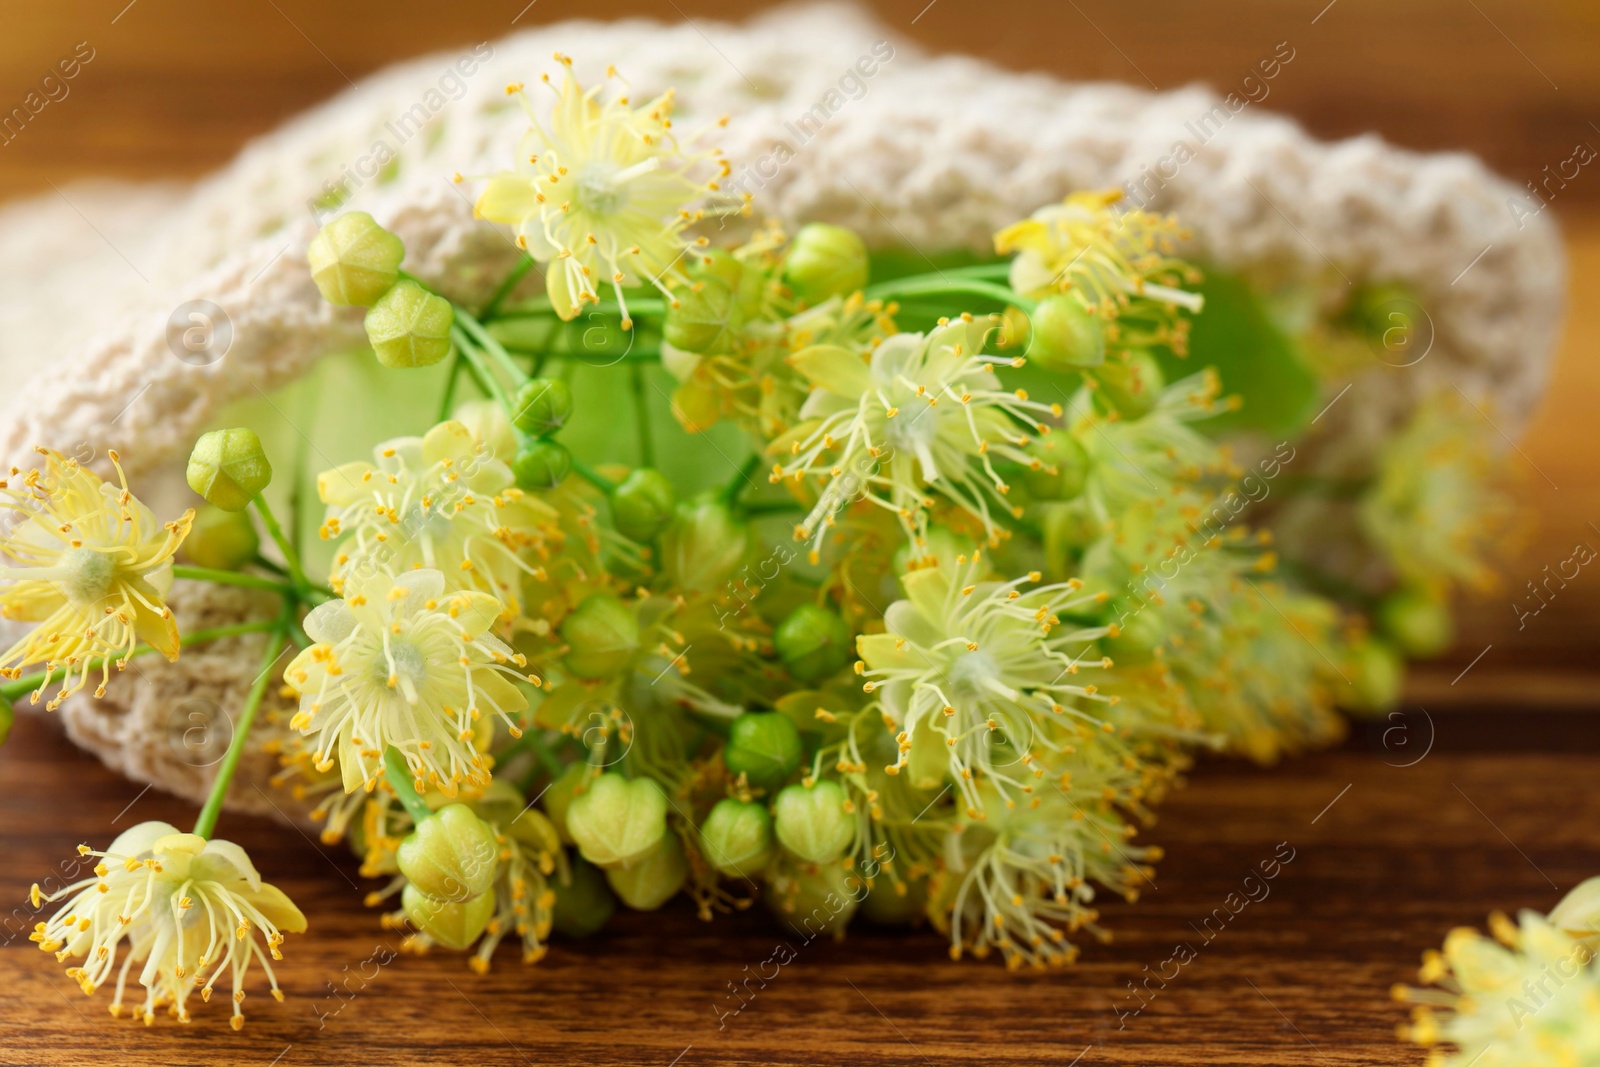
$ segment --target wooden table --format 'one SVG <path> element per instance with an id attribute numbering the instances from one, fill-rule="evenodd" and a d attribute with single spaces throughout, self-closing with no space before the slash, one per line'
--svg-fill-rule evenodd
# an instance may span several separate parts
<path id="1" fill-rule="evenodd" d="M 279 971 L 287 1002 L 252 995 L 243 1032 L 229 1030 L 225 1002 L 199 1010 L 188 1027 L 161 1016 L 152 1029 L 107 1015 L 108 990 L 86 999 L 53 959 L 28 942 L 27 885 L 87 840 L 103 845 L 107 830 L 158 817 L 187 825 L 192 809 L 112 775 L 38 718 L 24 718 L 0 758 L 7 812 L 0 900 L 22 905 L 6 923 L 0 957 L 0 1064 L 80 1065 L 104 1056 L 123 1064 L 468 1064 L 513 1067 L 526 1064 L 829 1064 L 1334 1065 L 1421 1063 L 1421 1055 L 1392 1037 L 1405 1010 L 1388 999 L 1391 984 L 1412 979 L 1419 954 L 1459 924 L 1481 924 L 1491 909 L 1550 908 L 1565 888 L 1600 870 L 1600 794 L 1592 788 L 1600 735 L 1587 715 L 1443 712 L 1357 729 L 1345 747 L 1267 770 L 1220 762 L 1200 767 L 1147 836 L 1169 850 L 1140 902 L 1104 906 L 1113 943 L 1087 946 L 1080 965 L 1051 975 L 1009 974 L 995 960 L 951 962 L 938 935 L 856 928 L 844 942 L 806 941 L 757 910 L 702 923 L 682 902 L 657 915 L 627 913 L 600 938 L 556 944 L 542 963 L 525 968 L 507 948 L 482 978 L 452 954 L 390 958 L 397 941 L 359 901 L 367 888 L 350 857 L 279 825 L 226 815 L 223 826 L 312 917 L 312 929 L 289 940 Z M 1261 861 L 1291 855 L 1263 897 L 1223 923 L 1213 917 Z M 1127 984 L 1164 971 L 1180 942 L 1196 956 L 1142 1008 Z M 730 993 L 784 942 L 796 956 L 763 988 L 737 999 Z"/>
<path id="2" fill-rule="evenodd" d="M 188 1028 L 162 1018 L 152 1030 L 108 1016 L 104 992 L 89 1000 L 28 940 L 27 886 L 88 842 L 147 818 L 192 822 L 193 808 L 115 776 L 65 741 L 56 723 L 25 715 L 0 753 L 0 916 L 0 1064 L 409 1064 L 1018 1063 L 1167 1065 L 1420 1064 L 1421 1054 L 1392 1037 L 1404 1013 L 1387 994 L 1454 925 L 1481 924 L 1490 909 L 1549 908 L 1570 885 L 1600 871 L 1600 796 L 1593 787 L 1600 733 L 1594 671 L 1600 580 L 1585 579 L 1519 632 L 1507 595 L 1467 606 L 1459 649 L 1413 676 L 1408 705 L 1431 716 L 1361 728 L 1345 747 L 1264 770 L 1221 761 L 1200 767 L 1147 836 L 1169 852 L 1139 903 L 1104 907 L 1114 943 L 1088 947 L 1079 966 L 1049 976 L 1010 975 L 994 961 L 951 963 L 938 936 L 856 929 L 844 943 L 804 943 L 758 910 L 703 923 L 679 905 L 658 916 L 625 914 L 603 938 L 558 944 L 539 966 L 524 969 L 508 949 L 490 976 L 476 977 L 456 956 L 402 957 L 373 971 L 396 944 L 359 900 L 367 889 L 349 856 L 268 822 L 226 816 L 223 827 L 312 917 L 312 930 L 287 944 L 283 1005 L 256 993 L 242 1034 L 228 1029 L 224 1004 L 201 1010 Z M 1521 181 L 1564 158 L 1600 117 L 1600 70 L 1592 62 L 1599 23 L 1582 4 L 1439 0 L 1207 4 L 972 4 L 962 0 L 885 0 L 875 5 L 896 29 L 932 48 L 968 48 L 1012 66 L 1173 86 L 1195 79 L 1230 85 L 1277 39 L 1293 40 L 1300 56 L 1270 102 L 1326 137 L 1377 129 L 1414 148 L 1470 147 Z M 728 17 L 741 0 L 678 0 L 658 9 L 635 1 L 445 4 L 432 0 L 212 4 L 199 0 L 83 0 L 14 12 L 0 41 L 0 99 L 14 101 L 81 38 L 98 53 L 67 99 L 0 154 L 0 193 L 15 196 L 91 174 L 192 177 L 227 160 L 248 138 L 393 59 L 506 33 L 512 25 L 576 16 Z M 1600 524 L 1593 404 L 1599 395 L 1600 173 L 1584 175 L 1555 204 L 1571 235 L 1573 316 L 1548 399 L 1523 442 L 1521 497 L 1542 532 L 1505 570 L 1512 591 Z M 1295 851 L 1265 900 L 1247 907 L 1209 942 L 1198 928 L 1282 842 Z M 741 983 L 783 940 L 798 955 L 734 1017 L 729 983 Z M 1161 968 L 1181 942 L 1198 953 L 1136 1016 L 1127 984 Z"/>

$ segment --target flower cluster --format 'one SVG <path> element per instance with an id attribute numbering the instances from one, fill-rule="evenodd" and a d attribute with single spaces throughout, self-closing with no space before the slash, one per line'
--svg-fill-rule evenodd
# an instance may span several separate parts
<path id="1" fill-rule="evenodd" d="M 471 309 L 400 270 L 405 244 L 367 214 L 333 218 L 307 249 L 313 280 L 331 303 L 365 307 L 368 339 L 386 380 L 381 401 L 360 398 L 311 454 L 374 457 L 293 473 L 288 500 L 318 504 L 280 524 L 267 499 L 273 464 L 247 427 L 217 428 L 198 442 L 187 477 L 208 508 L 160 527 L 133 497 L 60 454 L 4 483 L 5 616 L 38 625 L 0 658 L 6 699 L 66 678 L 52 705 L 135 654 L 248 633 L 265 635 L 264 659 L 193 834 L 151 823 L 121 836 L 35 939 L 63 955 L 86 990 L 106 982 L 125 936 L 115 1011 L 132 962 L 144 961 L 145 1019 L 231 972 L 237 1013 L 244 972 L 305 921 L 213 827 L 244 746 L 258 744 L 282 759 L 277 781 L 356 854 L 409 948 L 463 952 L 482 971 L 508 939 L 533 963 L 556 937 L 594 933 L 620 905 L 649 912 L 682 895 L 707 919 L 761 900 L 796 930 L 843 933 L 855 915 L 939 929 L 955 956 L 999 954 L 1010 967 L 1057 967 L 1099 938 L 1102 894 L 1135 900 L 1161 850 L 1134 840 L 1199 746 L 1268 761 L 1338 737 L 1341 710 L 1378 711 L 1397 699 L 1400 649 L 1426 655 L 1449 641 L 1445 593 L 1487 576 L 1479 530 L 1502 509 L 1457 414 L 1429 404 L 1346 487 L 1370 584 L 1342 600 L 1315 559 L 1279 558 L 1274 505 L 1321 489 L 1318 478 L 1277 477 L 1296 458 L 1296 432 L 1274 448 L 1218 428 L 1245 387 L 1188 323 L 1206 309 L 1176 221 L 1077 193 L 996 234 L 997 260 L 908 275 L 840 225 L 706 227 L 712 216 L 750 210 L 718 187 L 727 162 L 674 130 L 670 89 L 634 106 L 625 82 L 585 88 L 563 56 L 549 116 L 512 85 L 532 124 L 505 170 L 478 180 L 477 214 L 512 231 L 525 256 Z M 1426 977 L 1444 981 L 1452 1022 L 1418 1019 L 1417 1033 L 1473 1046 L 1478 990 L 1511 970 L 1552 961 L 1564 935 L 1526 918 L 1511 963 L 1458 936 Z M 277 595 L 275 616 L 180 636 L 164 597 L 174 578 L 245 586 Z M 1553 1027 L 1590 1003 L 1577 977 L 1538 1021 Z"/>

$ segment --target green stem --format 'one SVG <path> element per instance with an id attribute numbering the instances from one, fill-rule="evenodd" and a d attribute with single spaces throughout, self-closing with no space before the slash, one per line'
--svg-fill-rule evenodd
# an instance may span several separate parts
<path id="1" fill-rule="evenodd" d="M 617 484 L 599 473 L 575 456 L 571 456 L 571 470 L 609 496 L 616 490 Z"/>
<path id="2" fill-rule="evenodd" d="M 533 266 L 535 262 L 531 256 L 524 253 L 521 259 L 497 289 L 478 316 L 480 320 L 488 320 L 495 317 L 504 301 Z"/>
<path id="3" fill-rule="evenodd" d="M 449 418 L 454 406 L 461 370 L 461 357 L 458 351 L 450 356 L 450 364 L 438 414 L 437 421 L 444 421 Z"/>
<path id="4" fill-rule="evenodd" d="M 173 578 L 207 581 L 219 584 L 251 588 L 282 593 L 288 593 L 293 591 L 291 586 L 285 582 L 244 573 L 197 566 L 177 564 L 172 567 Z"/>
<path id="5" fill-rule="evenodd" d="M 416 790 L 413 777 L 403 755 L 394 746 L 389 746 L 384 754 L 385 778 L 416 825 L 434 813 Z"/>
<path id="6" fill-rule="evenodd" d="M 279 624 L 276 620 L 259 620 L 253 622 L 236 624 L 193 631 L 180 639 L 180 647 L 187 648 L 228 637 L 271 631 L 277 629 Z M 50 672 L 40 671 L 0 685 L 0 696 L 7 700 L 13 700 L 47 683 Z M 124 657 L 117 655 L 94 659 L 87 665 L 90 672 L 99 668 L 108 661 L 118 661 Z M 125 658 L 135 658 L 156 651 L 152 646 L 141 645 Z"/>
<path id="7" fill-rule="evenodd" d="M 793 500 L 772 500 L 746 503 L 740 507 L 745 516 L 750 517 L 788 513 L 802 513 L 806 511 L 805 507 Z"/>
<path id="8" fill-rule="evenodd" d="M 635 409 L 641 466 L 654 467 L 655 463 L 653 442 L 648 402 L 645 390 L 644 371 L 642 364 L 634 363 L 630 368 L 632 389 Z"/>
<path id="9" fill-rule="evenodd" d="M 510 355 L 501 343 L 492 336 L 475 317 L 460 307 L 455 307 L 455 315 L 458 325 L 471 337 L 478 348 L 496 360 L 513 381 L 519 383 L 526 378 L 526 373 Z"/>
<path id="10" fill-rule="evenodd" d="M 751 455 L 741 467 L 736 475 L 721 492 L 719 499 L 726 505 L 730 507 L 735 505 L 745 488 L 750 484 L 752 475 L 759 470 L 763 462 L 761 455 L 757 453 Z"/>
<path id="11" fill-rule="evenodd" d="M 451 328 L 452 338 L 458 352 L 463 358 L 469 371 L 483 392 L 502 406 L 509 416 L 512 412 L 511 401 L 504 389 L 483 362 L 470 336 L 458 325 Z"/>
<path id="12" fill-rule="evenodd" d="M 280 619 L 276 625 L 274 636 L 267 644 L 267 651 L 239 718 L 234 726 L 234 732 L 205 802 L 194 825 L 193 833 L 203 838 L 209 838 L 214 830 L 224 799 L 245 747 L 250 729 L 272 675 L 272 668 L 281 654 L 285 638 L 282 629 L 286 620 Z"/>
<path id="13" fill-rule="evenodd" d="M 258 494 L 252 501 L 269 534 L 284 556 L 290 579 L 296 592 L 302 595 L 311 589 L 311 584 L 307 579 L 301 567 L 298 554 L 292 544 L 286 537 L 274 514 L 263 496 Z"/>
<path id="14" fill-rule="evenodd" d="M 1037 301 L 1021 296 L 1009 287 L 973 278 L 928 276 L 919 276 L 915 278 L 890 281 L 870 288 L 864 294 L 867 299 L 891 300 L 897 297 L 941 293 L 964 293 L 1014 305 L 1025 311 L 1031 311 L 1036 307 Z"/>

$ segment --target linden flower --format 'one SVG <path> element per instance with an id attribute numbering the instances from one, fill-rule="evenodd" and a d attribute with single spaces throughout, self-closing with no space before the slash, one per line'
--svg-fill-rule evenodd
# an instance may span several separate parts
<path id="1" fill-rule="evenodd" d="M 528 706 L 525 697 L 512 680 L 539 681 L 514 669 L 527 661 L 489 631 L 502 610 L 500 601 L 484 593 L 465 591 L 446 594 L 444 576 L 427 569 L 349 579 L 344 600 L 321 604 L 306 616 L 305 631 L 317 643 L 301 652 L 285 671 L 286 682 L 300 694 L 300 709 L 290 727 L 315 740 L 315 767 L 324 772 L 338 762 L 346 794 L 360 787 L 372 792 L 383 773 L 383 754 L 391 745 L 403 755 L 420 789 L 432 786 L 453 797 L 460 783 L 488 784 L 488 762 L 477 743 L 484 712 L 501 717 L 515 737 L 522 733 L 510 717 Z"/>
<path id="2" fill-rule="evenodd" d="M 1489 919 L 1494 941 L 1469 928 L 1456 929 L 1446 939 L 1443 952 L 1427 952 L 1419 979 L 1434 988 L 1420 989 L 1395 986 L 1395 999 L 1415 1004 L 1412 1025 L 1398 1028 L 1401 1037 L 1429 1047 L 1428 1067 L 1563 1067 L 1600 1062 L 1600 965 L 1596 965 L 1594 949 L 1568 935 L 1539 914 L 1523 910 L 1516 925 L 1499 913 Z"/>
<path id="3" fill-rule="evenodd" d="M 1138 886 L 1154 876 L 1150 864 L 1162 858 L 1160 848 L 1126 845 L 1134 832 L 1100 791 L 1113 795 L 1133 777 L 1114 763 L 1103 776 L 1086 773 L 1071 787 L 1045 790 L 1031 806 L 1011 808 L 995 803 L 996 819 L 959 825 L 947 838 L 945 863 L 934 879 L 929 892 L 936 905 L 928 910 L 938 928 L 950 936 L 952 959 L 970 950 L 980 959 L 998 947 L 1009 969 L 1044 969 L 1074 962 L 1080 952 L 1067 936 L 1084 929 L 1103 942 L 1111 935 L 1097 924 L 1094 882 L 1130 900 L 1138 898 Z"/>
<path id="4" fill-rule="evenodd" d="M 1040 297 L 1052 291 L 1074 292 L 1091 308 L 1120 323 L 1120 330 L 1108 325 L 1108 339 L 1136 347 L 1159 343 L 1183 351 L 1188 325 L 1171 312 L 1177 306 L 1196 313 L 1203 307 L 1203 298 L 1176 286 L 1199 281 L 1196 271 L 1172 255 L 1177 243 L 1190 235 L 1172 218 L 1134 209 L 1116 211 L 1113 207 L 1122 196 L 1121 190 L 1073 193 L 1060 204 L 1048 205 L 995 234 L 995 250 L 1000 254 L 1018 253 L 1010 272 L 1011 287 L 1025 296 Z"/>
<path id="5" fill-rule="evenodd" d="M 512 472 L 490 442 L 476 436 L 463 422 L 450 420 L 433 427 L 425 436 L 396 438 L 374 448 L 375 463 L 351 462 L 318 475 L 318 494 L 329 510 L 320 531 L 323 539 L 346 538 L 334 560 L 332 586 L 340 593 L 350 575 L 425 568 L 442 572 L 448 590 L 476 590 L 494 595 L 505 607 L 505 619 L 518 614 L 521 577 L 542 573 L 522 558 L 524 550 L 544 553 L 547 536 L 558 520 L 555 510 L 515 486 Z"/>
<path id="6" fill-rule="evenodd" d="M 925 335 L 900 333 L 886 339 L 866 358 L 844 346 L 816 345 L 796 353 L 790 361 L 814 386 L 799 414 L 803 422 L 768 447 L 774 453 L 790 452 L 789 461 L 774 464 L 769 481 L 791 477 L 800 484 L 808 474 L 827 481 L 814 508 L 795 532 L 796 540 L 812 538 L 815 555 L 838 511 L 858 496 L 897 514 L 908 534 L 914 533 L 916 517 L 934 502 L 923 493 L 930 486 L 981 521 L 992 544 L 1004 534 L 993 516 L 992 505 L 1020 514 L 1005 498 L 1010 488 L 992 464 L 994 455 L 1036 468 L 1043 463 L 1023 450 L 1032 432 L 1049 433 L 1039 414 L 1061 415 L 1061 406 L 1031 401 L 1024 390 L 1003 390 L 994 376 L 994 364 L 1021 365 L 1020 359 L 982 354 L 984 337 L 994 320 L 966 315 Z"/>
<path id="7" fill-rule="evenodd" d="M 101 857 L 92 876 L 44 896 L 36 883 L 29 894 L 34 908 L 70 895 L 71 899 L 47 921 L 38 923 L 30 938 L 62 960 L 80 956 L 85 962 L 66 971 L 90 995 L 115 974 L 116 990 L 109 1011 L 119 1016 L 129 972 L 135 963 L 144 963 L 137 979 L 147 992 L 140 1013 L 148 1026 L 162 1005 L 182 1022 L 189 1022 L 187 999 L 197 988 L 203 1001 L 209 1001 L 215 982 L 225 971 L 232 977 L 233 1029 L 243 1026 L 244 975 L 254 959 L 262 963 L 275 999 L 283 999 L 267 956 L 279 961 L 283 934 L 304 932 L 306 918 L 281 890 L 263 881 L 244 850 L 231 842 L 184 833 L 164 822 L 148 821 L 121 833 L 104 853 L 79 845 L 79 855 Z M 124 939 L 129 946 L 119 969 L 115 963 Z M 265 952 L 254 932 L 264 934 Z"/>
<path id="8" fill-rule="evenodd" d="M 678 262 L 691 245 L 705 246 L 706 238 L 689 241 L 683 230 L 707 216 L 706 208 L 695 206 L 720 191 L 717 180 L 696 181 L 687 174 L 705 163 L 715 164 L 718 179 L 732 172 L 719 150 L 686 151 L 698 135 L 680 141 L 672 131 L 673 94 L 670 90 L 637 108 L 630 107 L 626 85 L 611 68 L 607 76 L 621 82 L 623 94 L 602 103 L 599 85 L 585 90 L 572 74 L 570 57 L 555 55 L 565 70 L 548 128 L 541 123 L 520 83 L 506 88 L 520 100 L 532 126 L 520 144 L 516 169 L 493 174 L 474 208 L 478 216 L 514 227 L 518 242 L 545 268 L 548 297 L 560 318 L 575 319 L 585 302 L 599 303 L 598 285 L 611 285 L 622 311 L 624 328 L 632 327 L 621 290 L 648 282 L 672 299 L 665 282 L 687 279 Z M 747 195 L 741 208 L 723 207 L 749 214 Z M 548 74 L 542 80 L 554 88 Z"/>
<path id="9" fill-rule="evenodd" d="M 1478 416 L 1449 394 L 1439 394 L 1422 401 L 1406 428 L 1382 445 L 1375 482 L 1358 505 L 1362 529 L 1387 556 L 1403 581 L 1444 594 L 1456 582 L 1482 591 L 1492 585 L 1496 576 L 1484 557 L 1512 526 L 1512 503 L 1490 484 L 1494 460 L 1487 447 L 1488 437 Z"/>
<path id="10" fill-rule="evenodd" d="M 141 639 L 174 661 L 180 650 L 176 622 L 164 599 L 172 583 L 172 557 L 190 529 L 193 509 L 163 526 L 129 491 L 116 452 L 108 454 L 119 475 L 120 489 L 107 484 L 76 461 L 40 447 L 46 462 L 44 473 L 33 468 L 18 483 L 16 467 L 0 485 L 0 507 L 11 513 L 8 532 L 0 538 L 0 551 L 15 564 L 0 573 L 7 585 L 0 597 L 0 617 L 40 624 L 0 656 L 0 674 L 15 680 L 23 667 L 44 663 L 47 677 L 32 697 L 36 702 L 58 669 L 63 673 L 60 691 L 46 706 L 54 711 L 68 695 L 84 687 L 96 658 L 101 658 L 97 695 L 103 695 L 113 656 L 120 656 L 119 670 Z"/>
<path id="11" fill-rule="evenodd" d="M 1083 593 L 1077 580 L 1021 591 L 1020 586 L 1040 580 L 1037 572 L 1010 582 L 987 581 L 977 552 L 970 559 L 960 555 L 955 566 L 929 567 L 910 572 L 902 580 L 907 599 L 892 604 L 885 614 L 886 633 L 859 636 L 857 670 L 868 679 L 863 690 L 878 693 L 884 718 L 898 731 L 899 756 L 890 773 L 907 768 L 917 788 L 935 788 L 948 776 L 964 798 L 969 815 L 976 818 L 984 808 L 980 787 L 988 786 L 1011 804 L 1015 794 L 1033 795 L 1033 781 L 1060 772 L 1085 738 L 1114 731 L 1113 724 L 1079 706 L 1082 701 L 1111 707 L 1118 699 L 1098 694 L 1096 686 L 1067 682 L 1082 666 L 1109 667 L 1111 661 L 1096 654 L 1094 641 L 1109 632 L 1104 627 L 1056 633 L 1060 614 L 1104 599 Z"/>

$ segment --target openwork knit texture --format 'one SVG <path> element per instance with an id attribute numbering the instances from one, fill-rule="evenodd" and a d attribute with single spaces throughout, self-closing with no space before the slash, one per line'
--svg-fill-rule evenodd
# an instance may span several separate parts
<path id="1" fill-rule="evenodd" d="M 0 305 L 0 358 L 17 382 L 0 423 L 0 456 L 26 466 L 31 445 L 117 447 L 145 497 L 179 484 L 182 458 L 224 404 L 284 386 L 325 354 L 361 343 L 360 310 L 330 308 L 309 281 L 304 252 L 318 225 L 312 202 L 342 181 L 351 194 L 341 207 L 368 211 L 406 241 L 408 269 L 460 297 L 482 296 L 516 255 L 506 235 L 472 217 L 473 178 L 508 164 L 525 124 L 503 87 L 556 69 L 551 53 L 571 54 L 585 83 L 615 63 L 640 100 L 675 85 L 680 130 L 732 114 L 716 142 L 738 166 L 789 155 L 769 178 L 749 180 L 759 216 L 839 222 L 859 230 L 871 244 L 935 252 L 960 246 L 988 249 L 995 229 L 1072 190 L 1120 186 L 1169 155 L 1220 99 L 1200 87 L 1167 93 L 1009 73 L 966 57 L 929 57 L 852 6 L 788 7 L 743 25 L 569 22 L 394 66 L 249 145 L 229 167 L 189 188 L 81 186 L 0 213 L 1 291 L 28 294 L 27 306 Z M 1468 156 L 1404 153 L 1371 136 L 1327 145 L 1253 105 L 1233 116 L 1147 205 L 1176 212 L 1195 233 L 1189 259 L 1246 274 L 1264 285 L 1300 284 L 1334 309 L 1362 282 L 1402 281 L 1419 296 L 1437 335 L 1428 357 L 1411 368 L 1374 367 L 1316 429 L 1344 453 L 1390 429 L 1422 391 L 1454 386 L 1492 408 L 1500 427 L 1515 434 L 1538 398 L 1560 323 L 1564 266 L 1557 232 L 1545 214 L 1519 228 L 1506 203 L 1517 190 Z M 245 677 L 255 657 L 186 655 L 177 666 L 138 661 L 151 684 L 115 688 L 98 709 L 77 697 L 62 710 L 75 737 L 132 776 L 197 796 L 206 778 L 129 749 L 166 747 L 167 738 L 148 734 L 149 704 L 227 670 Z M 174 306 L 199 298 L 223 307 L 234 331 L 231 350 L 218 363 L 196 367 L 173 356 L 166 326 Z M 857 100 L 839 96 L 840 78 L 881 40 L 894 46 Z M 60 234 L 109 217 L 119 221 L 107 237 L 122 264 L 92 237 L 67 243 Z M 798 124 L 831 94 L 844 101 L 809 135 Z M 487 56 L 468 77 L 450 71 L 457 60 Z M 234 797 L 256 796 L 246 781 Z"/>

